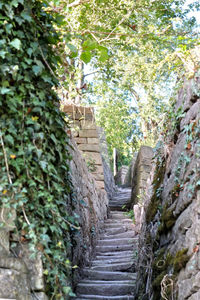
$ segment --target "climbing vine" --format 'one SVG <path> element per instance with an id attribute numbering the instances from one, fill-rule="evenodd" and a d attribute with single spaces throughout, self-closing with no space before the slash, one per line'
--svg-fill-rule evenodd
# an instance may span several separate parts
<path id="1" fill-rule="evenodd" d="M 1 113 L 0 126 L 0 166 L 1 170 L 0 179 L 0 197 L 1 207 L 17 213 L 16 231 L 20 244 L 29 244 L 30 252 L 33 256 L 39 251 L 42 255 L 47 294 L 53 299 L 66 299 L 67 295 L 72 295 L 71 288 L 67 285 L 71 269 L 69 258 L 71 244 L 70 231 L 78 228 L 77 218 L 67 210 L 68 205 L 72 206 L 72 188 L 68 172 L 70 155 L 66 147 L 69 143 L 65 130 L 67 125 L 62 114 L 59 109 L 58 99 L 52 88 L 58 84 L 54 74 L 55 67 L 58 60 L 51 47 L 59 42 L 59 36 L 54 30 L 52 24 L 53 18 L 44 11 L 41 2 L 34 0 L 14 0 L 10 1 L 2 0 L 0 4 L 0 30 L 1 34 L 0 47 L 1 68 L 0 73 L 1 82 L 0 91 L 0 109 Z M 1 226 L 6 225 L 2 221 Z"/>

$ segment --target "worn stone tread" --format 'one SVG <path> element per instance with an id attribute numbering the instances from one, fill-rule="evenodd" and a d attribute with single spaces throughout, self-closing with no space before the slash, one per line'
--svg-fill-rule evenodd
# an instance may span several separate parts
<path id="1" fill-rule="evenodd" d="M 109 245 L 107 246 L 123 245 L 127 245 L 134 244 L 135 240 L 134 238 L 126 238 L 122 237 L 124 238 L 112 239 L 104 239 L 104 240 L 102 239 L 98 241 L 97 246 L 104 246 Z"/>
<path id="2" fill-rule="evenodd" d="M 87 300 L 85 299 L 91 300 L 89 299 L 94 300 L 134 300 L 134 296 L 129 295 L 125 295 L 111 296 L 93 295 L 81 295 L 75 300 Z"/>
<path id="3" fill-rule="evenodd" d="M 129 231 L 125 231 L 120 233 L 112 234 L 114 233 L 110 234 L 106 233 L 100 235 L 100 239 L 103 240 L 107 239 L 109 240 L 113 239 L 126 238 L 134 238 L 136 234 L 135 233 L 133 230 L 127 230 Z"/>
<path id="4" fill-rule="evenodd" d="M 93 270 L 88 268 L 84 268 L 86 269 L 83 269 L 82 274 L 87 278 L 95 279 L 99 280 L 103 279 L 104 281 L 109 280 L 132 280 L 130 279 L 135 280 L 136 278 L 136 273 L 123 272 L 111 271 L 103 271 Z"/>
<path id="5" fill-rule="evenodd" d="M 91 265 L 91 269 L 95 270 L 110 271 L 124 271 L 132 268 L 134 264 L 133 262 L 124 262 L 122 263 L 105 264 L 92 266 Z"/>
<path id="6" fill-rule="evenodd" d="M 76 288 L 77 300 L 99 300 L 134 300 L 134 289 L 136 282 L 136 273 L 134 273 L 136 261 L 135 256 L 135 251 L 137 250 L 138 238 L 134 231 L 135 225 L 129 216 L 123 211 L 122 206 L 130 204 L 131 189 L 119 189 L 110 202 L 110 206 L 111 210 L 109 214 L 109 218 L 104 222 L 95 250 L 95 256 L 90 263 L 90 267 L 84 268 L 81 273 L 82 279 L 78 284 Z"/>
<path id="7" fill-rule="evenodd" d="M 82 294 L 86 294 L 91 295 L 91 294 L 95 295 L 112 296 L 125 295 L 133 292 L 133 284 L 127 284 L 121 283 L 115 282 L 117 283 L 112 283 L 108 284 L 106 283 L 102 284 L 84 283 L 80 283 L 78 284 L 76 289 L 77 295 Z"/>
<path id="8" fill-rule="evenodd" d="M 125 244 L 121 245 L 114 245 L 98 246 L 100 245 L 96 246 L 97 255 L 100 252 L 105 252 L 116 251 L 120 251 L 133 250 L 135 246 L 134 244 L 124 245 Z"/>
<path id="9" fill-rule="evenodd" d="M 126 255 L 130 255 L 130 257 L 133 255 L 133 251 L 132 250 L 130 251 L 124 251 L 110 252 L 104 252 L 97 255 L 98 256 L 118 256 L 116 257 Z"/>

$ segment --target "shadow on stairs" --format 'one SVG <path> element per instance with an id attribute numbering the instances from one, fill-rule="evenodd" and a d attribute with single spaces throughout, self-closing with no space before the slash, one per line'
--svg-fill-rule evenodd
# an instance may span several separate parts
<path id="1" fill-rule="evenodd" d="M 119 189 L 118 191 L 110 201 L 109 205 L 110 207 L 110 214 L 108 219 L 104 223 L 104 232 L 99 237 L 95 250 L 94 249 L 96 255 L 91 262 L 91 266 L 82 270 L 82 279 L 78 284 L 75 291 L 77 297 L 72 299 L 81 300 L 98 300 L 96 299 L 105 300 L 134 300 L 134 291 L 136 280 L 135 266 L 136 260 L 138 239 L 134 230 L 134 225 L 132 221 L 123 210 L 123 207 L 130 202 L 131 190 L 126 188 L 127 189 Z"/>

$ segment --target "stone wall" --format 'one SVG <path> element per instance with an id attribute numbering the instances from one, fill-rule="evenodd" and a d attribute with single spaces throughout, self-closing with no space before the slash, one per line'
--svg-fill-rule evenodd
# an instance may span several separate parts
<path id="1" fill-rule="evenodd" d="M 139 249 L 137 291 L 136 299 L 149 299 L 158 300 L 162 299 L 195 300 L 200 299 L 200 244 L 199 240 L 200 234 L 200 138 L 200 78 L 195 78 L 184 83 L 184 87 L 179 92 L 174 110 L 176 115 L 173 132 L 168 137 L 167 143 L 165 142 L 159 151 L 147 194 L 142 230 L 140 238 Z"/>
<path id="2" fill-rule="evenodd" d="M 134 168 L 132 168 L 132 191 L 131 200 L 133 204 L 137 204 L 138 203 L 143 204 L 145 196 L 145 194 L 147 179 L 149 178 L 152 166 L 153 150 L 151 147 L 145 146 L 141 146 L 141 147 L 137 155 L 137 156 L 136 160 L 134 164 Z"/>
<path id="3" fill-rule="evenodd" d="M 127 187 L 132 187 L 133 185 L 133 175 L 136 161 L 138 153 L 136 151 L 133 155 L 133 157 L 128 169 L 127 173 L 126 173 L 124 181 L 124 185 Z"/>
<path id="4" fill-rule="evenodd" d="M 87 163 L 88 168 L 94 177 L 97 184 L 99 188 L 103 189 L 105 188 L 104 181 L 104 176 L 102 159 L 101 155 L 98 131 L 95 121 L 93 108 L 89 107 L 76 106 L 72 105 L 64 105 L 63 111 L 67 114 L 71 121 L 72 133 L 80 151 L 81 151 Z"/>
<path id="5" fill-rule="evenodd" d="M 0 299 L 33 300 L 31 299 L 47 300 L 47 297 L 44 292 L 45 288 L 43 277 L 43 271 L 42 262 L 40 254 L 38 254 L 36 259 L 29 259 L 30 254 L 28 250 L 28 245 L 26 244 L 19 243 L 19 237 L 16 235 L 11 234 L 11 233 L 15 227 L 15 212 L 1 207 L 0 221 L 5 224 L 4 228 L 0 230 Z M 10 242 L 15 242 L 17 246 L 10 251 Z"/>
<path id="6" fill-rule="evenodd" d="M 88 264 L 92 253 L 92 249 L 100 232 L 103 221 L 107 218 L 108 200 L 106 192 L 98 187 L 94 177 L 89 173 L 88 168 L 84 159 L 72 137 L 70 150 L 72 158 L 70 162 L 70 170 L 73 189 L 73 194 L 71 198 L 71 203 L 65 203 L 68 207 L 66 213 L 76 215 L 79 223 L 79 230 L 73 230 L 69 233 L 72 246 L 71 253 L 68 249 L 68 255 L 73 266 L 78 265 L 78 269 L 72 269 L 73 274 L 71 274 L 74 283 L 78 278 L 80 267 Z M 39 253 L 36 259 L 30 259 L 30 254 L 27 243 L 20 243 L 19 237 L 11 233 L 15 226 L 14 222 L 16 217 L 14 211 L 11 212 L 6 209 L 1 209 L 0 218 L 0 222 L 5 222 L 5 227 L 0 230 L 0 299 L 33 300 L 46 300 L 48 299 L 44 292 L 45 286 L 43 276 L 43 269 L 41 257 Z M 11 251 L 10 247 L 10 242 L 17 244 Z M 73 284 L 70 280 L 66 284 Z"/>
<path id="7" fill-rule="evenodd" d="M 73 236 L 73 243 L 74 245 L 72 251 L 72 263 L 80 267 L 89 263 L 91 256 L 93 247 L 95 243 L 104 221 L 107 217 L 108 209 L 108 198 L 106 192 L 98 187 L 97 183 L 92 175 L 88 170 L 86 163 L 73 138 L 72 139 L 72 147 L 71 151 L 72 157 L 70 164 L 72 183 L 74 187 L 74 197 L 73 204 L 75 208 L 75 211 L 79 217 L 80 230 Z"/>
<path id="8" fill-rule="evenodd" d="M 114 178 L 115 180 L 116 185 L 122 186 L 123 185 L 124 185 L 126 175 L 128 171 L 129 167 L 124 165 L 119 169 L 119 170 L 115 176 Z"/>
<path id="9" fill-rule="evenodd" d="M 100 142 L 100 149 L 102 158 L 104 175 L 104 179 L 105 189 L 108 195 L 109 199 L 111 199 L 116 190 L 116 188 L 113 174 L 111 170 L 110 163 L 110 159 L 108 154 L 108 150 L 105 133 L 104 132 L 102 128 L 98 127 L 98 131 Z"/>

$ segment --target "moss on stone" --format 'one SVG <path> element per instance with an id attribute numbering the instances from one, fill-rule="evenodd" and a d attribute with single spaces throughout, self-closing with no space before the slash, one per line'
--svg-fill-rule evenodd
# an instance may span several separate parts
<path id="1" fill-rule="evenodd" d="M 160 165 L 157 164 L 157 167 L 156 172 L 154 176 L 153 184 L 154 188 L 153 195 L 150 202 L 148 208 L 147 206 L 146 219 L 147 223 L 149 223 L 152 221 L 156 214 L 159 208 L 159 204 L 161 203 L 161 199 L 160 194 L 158 191 L 163 181 L 165 173 L 165 162 L 163 161 L 164 162 Z"/>
<path id="2" fill-rule="evenodd" d="M 190 259 L 190 255 L 187 254 L 188 249 L 186 248 L 183 249 L 178 251 L 175 256 L 173 260 L 173 264 L 174 274 L 178 274 L 181 269 L 185 267 L 185 266 L 189 260 Z"/>
<path id="3" fill-rule="evenodd" d="M 168 205 L 166 204 L 163 209 L 163 211 L 161 217 L 161 223 L 158 229 L 159 234 L 166 233 L 172 228 L 176 221 L 176 218 L 173 213 L 173 209 L 168 209 Z"/>

